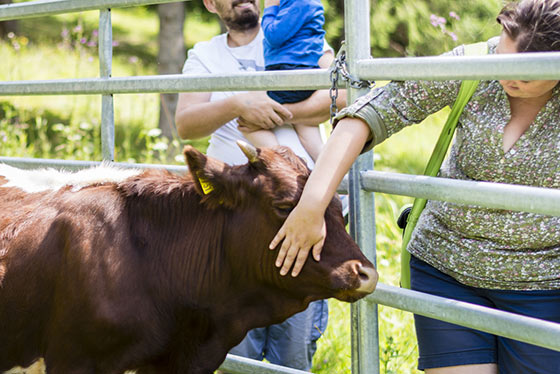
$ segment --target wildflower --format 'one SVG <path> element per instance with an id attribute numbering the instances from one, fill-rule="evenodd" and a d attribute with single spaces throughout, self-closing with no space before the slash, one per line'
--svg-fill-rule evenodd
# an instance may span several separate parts
<path id="1" fill-rule="evenodd" d="M 444 26 L 446 22 L 446 19 L 442 17 L 440 17 L 434 14 L 431 14 L 430 19 L 431 23 L 434 27 L 438 27 L 442 28 L 443 24 Z"/>
<path id="2" fill-rule="evenodd" d="M 162 131 L 162 130 L 158 128 L 154 128 L 154 129 L 149 130 L 147 134 L 150 137 L 159 137 L 161 135 Z"/>
<path id="3" fill-rule="evenodd" d="M 87 40 L 84 36 L 83 38 L 80 39 L 80 43 L 82 44 L 86 44 Z"/>
<path id="4" fill-rule="evenodd" d="M 168 149 L 168 145 L 164 142 L 159 142 L 155 144 L 154 143 L 153 150 L 156 151 L 166 151 Z"/>
<path id="5" fill-rule="evenodd" d="M 458 39 L 457 35 L 453 32 L 449 32 L 448 35 L 454 40 L 452 41 L 457 41 Z"/>
<path id="6" fill-rule="evenodd" d="M 75 33 L 79 33 L 83 31 L 83 29 L 81 25 L 78 25 L 74 27 L 73 32 Z"/>
<path id="7" fill-rule="evenodd" d="M 138 63 L 139 60 L 137 56 L 131 56 L 129 59 L 129 63 L 132 64 L 134 64 Z"/>
<path id="8" fill-rule="evenodd" d="M 62 29 L 61 33 L 61 37 L 65 39 L 66 38 L 69 36 L 69 31 L 66 27 Z"/>
<path id="9" fill-rule="evenodd" d="M 15 36 L 14 32 L 9 32 L 7 35 L 7 36 L 9 39 L 13 39 Z"/>
<path id="10" fill-rule="evenodd" d="M 98 29 L 96 29 L 92 31 L 92 36 L 95 38 L 97 38 L 99 33 Z"/>
<path id="11" fill-rule="evenodd" d="M 456 12 L 452 11 L 449 14 L 449 16 L 457 20 L 460 20 L 460 18 L 457 14 Z"/>
<path id="12" fill-rule="evenodd" d="M 89 130 L 93 129 L 93 125 L 91 123 L 87 122 L 81 122 L 79 126 L 81 130 Z"/>
<path id="13" fill-rule="evenodd" d="M 113 47 L 117 47 L 119 44 L 119 42 L 117 41 L 113 41 L 112 44 Z"/>

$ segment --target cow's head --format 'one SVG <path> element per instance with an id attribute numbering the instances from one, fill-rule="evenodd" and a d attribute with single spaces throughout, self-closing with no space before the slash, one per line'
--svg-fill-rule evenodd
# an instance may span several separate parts
<path id="1" fill-rule="evenodd" d="M 268 245 L 290 212 L 298 202 L 310 171 L 302 160 L 286 147 L 280 147 L 258 149 L 244 143 L 239 145 L 249 160 L 248 164 L 231 167 L 217 160 L 207 157 L 188 145 L 184 152 L 196 189 L 209 209 L 224 209 L 233 217 L 227 220 L 225 252 L 231 273 L 232 282 L 265 285 L 280 291 L 286 296 L 305 304 L 316 299 L 333 297 L 345 301 L 354 301 L 372 292 L 376 286 L 377 274 L 372 264 L 366 258 L 346 231 L 342 215 L 342 207 L 338 197 L 333 198 L 325 213 L 327 234 L 319 263 L 309 256 L 300 274 L 295 278 L 289 275 L 281 276 L 274 264 L 277 252 L 268 249 Z"/>

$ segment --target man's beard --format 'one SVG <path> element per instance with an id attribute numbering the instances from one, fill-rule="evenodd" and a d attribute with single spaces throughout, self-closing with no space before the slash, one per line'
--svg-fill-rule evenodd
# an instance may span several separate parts
<path id="1" fill-rule="evenodd" d="M 225 18 L 223 20 L 224 23 L 229 30 L 244 31 L 252 29 L 258 26 L 259 20 L 259 12 L 254 12 L 248 9 L 238 15 L 234 14 L 233 17 Z"/>

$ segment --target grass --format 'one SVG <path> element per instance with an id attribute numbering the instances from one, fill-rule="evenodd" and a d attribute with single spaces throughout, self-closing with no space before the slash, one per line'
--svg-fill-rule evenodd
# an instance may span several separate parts
<path id="1" fill-rule="evenodd" d="M 101 160 L 99 134 L 101 102 L 99 96 L 38 96 L 0 97 L 0 155 L 7 156 L 91 160 Z M 95 77 L 99 75 L 96 49 L 80 42 L 84 37 L 91 42 L 97 23 L 98 12 L 84 12 L 75 14 L 22 21 L 21 33 L 6 41 L 0 41 L 0 54 L 3 58 L 3 67 L 0 71 L 0 81 Z M 185 142 L 160 138 L 157 129 L 159 103 L 157 94 L 132 94 L 128 95 L 115 95 L 116 160 L 125 162 L 182 163 L 182 157 L 178 151 Z M 154 13 L 142 7 L 113 11 L 114 38 L 120 44 L 114 47 L 113 76 L 123 76 L 156 74 L 157 19 Z M 414 174 L 421 174 L 437 137 L 444 116 L 442 112 L 422 124 L 406 129 L 376 148 L 375 169 Z M 380 359 L 381 373 L 416 373 L 417 348 L 411 314 L 380 305 L 379 310 Z M 381 282 L 398 286 L 400 263 L 400 232 L 395 223 L 400 207 L 412 199 L 407 197 L 375 194 L 377 258 Z M 329 300 L 330 314 L 328 327 L 318 345 L 318 350 L 314 358 L 313 373 L 351 373 L 350 322 L 350 304 Z M 199 40 L 208 39 L 219 32 L 218 24 L 205 24 L 193 14 L 187 20 L 185 30 L 188 46 Z M 206 150 L 206 138 L 193 143 L 201 150 Z"/>

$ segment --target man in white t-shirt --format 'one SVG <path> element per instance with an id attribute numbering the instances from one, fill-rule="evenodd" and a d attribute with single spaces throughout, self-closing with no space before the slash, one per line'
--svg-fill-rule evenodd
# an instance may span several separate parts
<path id="1" fill-rule="evenodd" d="M 194 139 L 211 135 L 207 154 L 232 165 L 247 163 L 246 158 L 236 144 L 237 140 L 246 140 L 239 130 L 238 125 L 247 129 L 264 128 L 273 130 L 280 144 L 288 146 L 297 154 L 306 159 L 311 168 L 314 163 L 301 144 L 297 135 L 290 123 L 298 123 L 315 126 L 328 119 L 331 99 L 327 90 L 317 91 L 308 99 L 299 103 L 281 105 L 268 97 L 265 92 L 204 92 L 180 93 L 175 118 L 178 134 L 185 139 Z M 189 52 L 182 73 L 191 75 L 228 74 L 246 71 L 264 71 L 263 42 L 263 33 L 260 27 L 260 9 L 256 0 L 204 0 L 205 8 L 219 16 L 229 32 L 217 36 L 208 41 L 198 43 Z M 326 300 L 311 303 L 307 310 L 291 317 L 283 323 L 265 328 L 251 330 L 245 339 L 229 353 L 260 360 L 264 358 L 273 363 L 302 370 L 310 370 L 317 340 L 325 329 L 328 316 Z M 326 45 L 325 53 L 319 62 L 320 67 L 327 68 L 334 58 L 332 50 Z M 345 96 L 343 92 L 337 103 L 339 107 L 345 105 Z"/>

